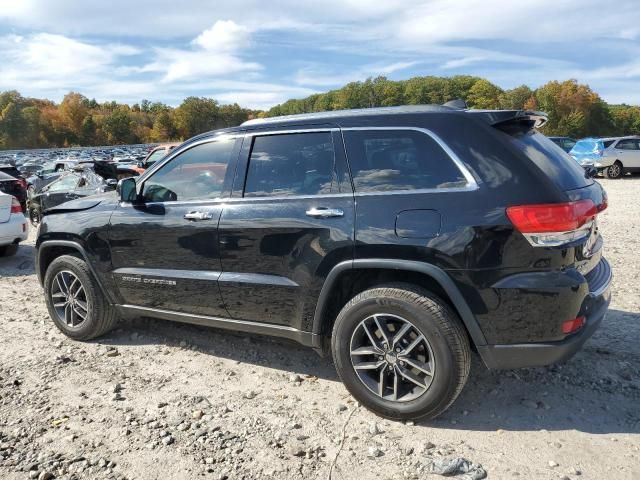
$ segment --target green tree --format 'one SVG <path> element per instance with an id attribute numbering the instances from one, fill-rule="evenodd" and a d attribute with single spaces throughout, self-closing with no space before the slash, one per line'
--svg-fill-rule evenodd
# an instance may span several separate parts
<path id="1" fill-rule="evenodd" d="M 470 107 L 480 109 L 495 109 L 499 108 L 499 98 L 503 91 L 498 87 L 487 80 L 483 79 L 479 79 L 471 86 L 467 94 L 466 99 Z"/>
<path id="2" fill-rule="evenodd" d="M 102 128 L 107 140 L 111 144 L 121 144 L 132 143 L 134 140 L 133 136 L 131 116 L 128 108 L 122 107 L 118 107 L 104 119 Z"/>
<path id="3" fill-rule="evenodd" d="M 175 138 L 175 127 L 169 111 L 163 111 L 156 116 L 151 133 L 151 140 L 155 142 L 160 142 L 169 140 Z"/>
<path id="4" fill-rule="evenodd" d="M 499 108 L 504 109 L 523 109 L 528 101 L 533 97 L 534 93 L 529 87 L 525 85 L 520 86 L 503 92 L 499 95 Z"/>
<path id="5" fill-rule="evenodd" d="M 93 118 L 92 114 L 88 114 L 84 119 L 82 123 L 80 135 L 80 140 L 83 145 L 96 145 L 97 135 L 97 125 Z"/>
<path id="6" fill-rule="evenodd" d="M 175 124 L 179 135 L 183 138 L 188 138 L 201 133 L 214 129 L 218 118 L 219 109 L 218 102 L 213 99 L 201 97 L 187 97 L 175 111 Z"/>
<path id="7" fill-rule="evenodd" d="M 20 146 L 22 142 L 23 133 L 26 126 L 25 120 L 22 114 L 21 108 L 18 104 L 11 101 L 3 108 L 0 124 L 0 130 L 4 138 L 3 144 L 10 148 L 15 148 Z"/>

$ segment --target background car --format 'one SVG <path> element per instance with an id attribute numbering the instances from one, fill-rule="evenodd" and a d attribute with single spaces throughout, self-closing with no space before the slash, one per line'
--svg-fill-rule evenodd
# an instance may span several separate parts
<path id="1" fill-rule="evenodd" d="M 154 163 L 163 158 L 180 143 L 166 143 L 168 144 L 163 144 L 156 147 L 152 150 L 149 153 L 137 166 L 143 171 L 151 167 Z"/>
<path id="2" fill-rule="evenodd" d="M 19 202 L 14 196 L 0 192 L 0 256 L 9 256 L 15 254 L 18 248 L 19 242 L 23 241 L 27 238 L 28 232 L 28 224 Z"/>
<path id="3" fill-rule="evenodd" d="M 606 177 L 614 179 L 622 177 L 626 173 L 640 172 L 640 137 L 636 136 L 628 136 L 624 137 L 590 138 L 579 140 L 569 153 L 583 166 L 593 166 Z"/>
<path id="4" fill-rule="evenodd" d="M 577 142 L 578 141 L 570 137 L 548 137 L 549 139 L 562 148 L 566 152 L 570 152 Z"/>
<path id="5" fill-rule="evenodd" d="M 0 191 L 13 196 L 17 199 L 23 210 L 26 213 L 27 192 L 25 179 L 19 176 L 19 172 L 17 173 L 18 177 L 6 172 L 11 172 L 16 167 L 0 167 Z"/>
<path id="6" fill-rule="evenodd" d="M 73 171 L 65 174 L 60 178 L 45 187 L 31 198 L 29 204 L 29 218 L 34 227 L 39 223 L 42 216 L 42 212 L 47 209 L 52 208 L 68 201 L 115 189 L 117 182 L 115 179 L 106 180 L 92 171 Z"/>

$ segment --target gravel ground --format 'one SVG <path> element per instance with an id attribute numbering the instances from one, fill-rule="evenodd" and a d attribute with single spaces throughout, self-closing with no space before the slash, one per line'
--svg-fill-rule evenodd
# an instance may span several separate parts
<path id="1" fill-rule="evenodd" d="M 255 336 L 247 337 L 210 329 L 146 320 L 131 322 L 96 342 L 72 342 L 57 331 L 49 319 L 33 269 L 31 242 L 24 243 L 16 257 L 0 260 L 0 479 L 100 478 L 156 479 L 200 477 L 218 479 L 296 478 L 373 479 L 442 478 L 428 472 L 433 461 L 460 456 L 483 466 L 490 478 L 583 479 L 640 479 L 640 278 L 640 201 L 640 177 L 614 181 L 601 180 L 610 196 L 610 208 L 600 217 L 606 252 L 615 274 L 612 306 L 603 326 L 576 357 L 563 366 L 490 373 L 476 357 L 466 389 L 452 408 L 436 421 L 405 424 L 382 420 L 356 404 L 339 381 L 330 361 L 292 343 Z"/>

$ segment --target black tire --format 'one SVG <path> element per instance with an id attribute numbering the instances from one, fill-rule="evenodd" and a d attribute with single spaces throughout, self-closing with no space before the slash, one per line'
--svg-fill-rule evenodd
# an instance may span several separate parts
<path id="1" fill-rule="evenodd" d="M 0 247 L 0 257 L 8 257 L 13 256 L 17 253 L 19 246 L 18 244 L 12 244 Z"/>
<path id="2" fill-rule="evenodd" d="M 78 340 L 88 340 L 101 336 L 113 328 L 117 322 L 116 311 L 103 295 L 101 290 L 85 262 L 81 259 L 68 255 L 63 255 L 52 261 L 45 274 L 44 283 L 45 299 L 49 313 L 56 327 L 63 333 L 69 337 Z M 86 319 L 76 326 L 69 326 L 64 320 L 60 318 L 54 306 L 54 301 L 52 297 L 56 275 L 64 271 L 71 272 L 80 282 L 86 296 L 87 312 Z"/>
<path id="3" fill-rule="evenodd" d="M 624 175 L 624 170 L 622 165 L 618 160 L 610 166 L 604 169 L 604 177 L 611 179 L 618 179 Z"/>
<path id="4" fill-rule="evenodd" d="M 41 214 L 39 209 L 35 207 L 30 207 L 28 213 L 29 219 L 32 226 L 37 227 L 39 224 L 41 220 Z"/>
<path id="5" fill-rule="evenodd" d="M 331 344 L 333 357 L 338 374 L 350 393 L 363 405 L 381 416 L 395 420 L 432 419 L 445 411 L 456 399 L 466 383 L 470 369 L 470 347 L 466 332 L 456 313 L 441 299 L 424 289 L 408 284 L 392 284 L 367 290 L 357 295 L 344 306 L 338 315 L 334 325 Z M 388 400 L 376 394 L 360 379 L 352 362 L 351 347 L 355 330 L 374 314 L 400 318 L 415 327 L 414 336 L 419 332 L 427 339 L 434 362 L 433 374 L 426 390 L 416 398 L 405 401 Z"/>

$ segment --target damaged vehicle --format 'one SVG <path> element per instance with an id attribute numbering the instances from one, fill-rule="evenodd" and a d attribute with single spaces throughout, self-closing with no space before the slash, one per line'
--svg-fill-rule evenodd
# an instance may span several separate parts
<path id="1" fill-rule="evenodd" d="M 66 173 L 56 180 L 45 186 L 37 193 L 30 198 L 28 209 L 28 217 L 33 226 L 38 226 L 44 210 L 53 208 L 68 201 L 93 195 L 107 191 L 114 190 L 118 181 L 114 179 L 107 180 L 93 172 L 86 170 L 80 170 Z"/>

